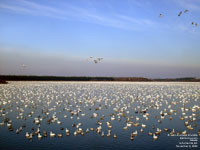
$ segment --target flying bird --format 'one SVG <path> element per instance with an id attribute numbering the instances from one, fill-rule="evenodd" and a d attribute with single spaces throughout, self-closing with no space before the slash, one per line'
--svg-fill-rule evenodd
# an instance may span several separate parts
<path id="1" fill-rule="evenodd" d="M 190 10 L 185 9 L 184 12 L 185 13 L 186 13 Z"/>
<path id="2" fill-rule="evenodd" d="M 98 58 L 97 59 L 99 62 L 104 59 L 102 58 Z"/>
<path id="3" fill-rule="evenodd" d="M 198 23 L 196 23 L 192 22 L 191 24 L 196 26 L 197 27 L 198 27 Z"/>
<path id="4" fill-rule="evenodd" d="M 93 56 L 88 57 L 93 60 L 95 64 L 96 64 L 101 61 L 103 60 L 103 58 L 99 58 L 101 57 L 95 59 Z M 87 63 L 89 60 L 90 59 L 86 59 Z"/>
<path id="5" fill-rule="evenodd" d="M 181 16 L 182 12 L 181 10 L 178 15 L 179 16 Z"/>
<path id="6" fill-rule="evenodd" d="M 160 13 L 159 18 L 162 18 L 164 16 L 161 14 Z"/>
<path id="7" fill-rule="evenodd" d="M 99 62 L 96 60 L 94 60 L 95 65 L 97 63 Z"/>
<path id="8" fill-rule="evenodd" d="M 21 68 L 23 68 L 23 69 L 27 67 L 25 64 L 21 64 Z"/>

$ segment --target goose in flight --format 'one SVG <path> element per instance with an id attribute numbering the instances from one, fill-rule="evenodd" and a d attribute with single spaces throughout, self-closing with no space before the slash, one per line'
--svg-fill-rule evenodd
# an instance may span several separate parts
<path id="1" fill-rule="evenodd" d="M 98 57 L 100 58 L 95 58 L 92 56 L 91 56 L 85 60 L 88 62 L 90 58 L 91 59 L 94 61 L 95 65 L 96 64 L 104 59 L 102 58 Z"/>
<path id="2" fill-rule="evenodd" d="M 95 65 L 97 63 L 99 62 L 96 60 L 94 60 Z"/>
<path id="3" fill-rule="evenodd" d="M 25 64 L 21 64 L 21 68 L 23 68 L 23 69 L 27 67 Z"/>
<path id="4" fill-rule="evenodd" d="M 97 58 L 98 62 L 99 61 L 103 60 L 103 58 Z"/>
<path id="5" fill-rule="evenodd" d="M 196 26 L 197 27 L 198 27 L 198 23 L 196 23 L 192 22 L 191 24 Z"/>
<path id="6" fill-rule="evenodd" d="M 181 10 L 178 15 L 179 16 L 181 16 L 182 12 Z"/>

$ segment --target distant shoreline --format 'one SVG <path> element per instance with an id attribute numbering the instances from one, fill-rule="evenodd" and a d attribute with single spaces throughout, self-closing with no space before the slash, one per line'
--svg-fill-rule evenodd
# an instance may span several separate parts
<path id="1" fill-rule="evenodd" d="M 157 79 L 152 79 L 141 77 L 94 77 L 76 76 L 67 77 L 65 76 L 36 76 L 18 75 L 0 75 L 0 83 L 2 83 L 7 84 L 4 82 L 9 81 L 116 81 L 133 82 L 200 82 L 200 79 L 195 78 L 191 77 L 179 78 L 175 78 Z"/>

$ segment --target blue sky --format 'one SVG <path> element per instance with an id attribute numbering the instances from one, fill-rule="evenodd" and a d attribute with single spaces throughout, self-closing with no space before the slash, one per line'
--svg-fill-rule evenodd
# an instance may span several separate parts
<path id="1" fill-rule="evenodd" d="M 78 76 L 138 76 L 154 78 L 169 78 L 190 76 L 195 77 L 200 77 L 200 1 L 198 0 L 33 0 L 0 0 L 0 74 L 16 74 L 39 75 Z M 96 64 L 90 59 L 86 61 L 90 56 L 104 58 L 102 62 Z M 186 9 L 190 10 L 186 13 L 183 12 L 179 18 L 178 13 Z M 199 26 L 191 25 L 192 22 L 199 24 Z M 21 65 L 25 63 L 26 67 L 22 68 Z M 160 12 L 162 15 L 161 19 L 159 16 Z"/>

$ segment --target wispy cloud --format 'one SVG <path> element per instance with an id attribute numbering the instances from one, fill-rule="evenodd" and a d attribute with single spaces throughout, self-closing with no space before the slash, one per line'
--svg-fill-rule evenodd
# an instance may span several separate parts
<path id="1" fill-rule="evenodd" d="M 23 0 L 16 0 L 15 2 L 11 1 L 8 1 L 11 3 L 0 3 L 0 10 L 4 10 L 16 13 L 21 13 L 25 14 L 50 17 L 52 18 L 66 20 L 73 20 L 92 23 L 101 25 L 106 26 L 123 29 L 130 30 L 139 30 L 143 27 L 146 26 L 150 27 L 154 25 L 156 23 L 151 20 L 145 18 L 143 19 L 134 18 L 129 16 L 124 15 L 120 15 L 117 13 L 111 13 L 111 16 L 100 13 L 92 11 L 92 9 L 85 8 L 81 8 L 76 6 L 74 6 L 67 4 L 67 9 L 65 9 L 65 10 L 46 5 L 44 5 L 34 2 Z"/>
<path id="2" fill-rule="evenodd" d="M 107 1 L 105 7 L 105 12 L 98 7 L 100 3 L 96 4 L 89 1 L 80 7 L 80 6 L 69 3 L 64 3 L 63 6 L 55 6 L 48 3 L 44 4 L 37 2 L 39 1 L 16 0 L 15 1 L 9 0 L 6 1 L 0 1 L 0 11 L 5 11 L 13 13 L 18 13 L 28 15 L 33 15 L 37 16 L 48 17 L 56 19 L 71 21 L 77 21 L 90 23 L 120 29 L 139 31 L 149 30 L 153 29 L 157 29 L 159 28 L 165 30 L 179 30 L 184 32 L 187 31 L 191 31 L 190 26 L 186 25 L 185 26 L 185 22 L 177 24 L 174 24 L 174 22 L 168 22 L 168 24 L 164 21 L 165 22 L 158 21 L 155 19 L 153 20 L 149 18 L 145 18 L 144 16 L 127 14 L 120 12 L 113 6 Z M 184 9 L 194 10 L 196 11 L 200 10 L 200 3 L 196 0 L 172 0 L 176 4 Z M 127 0 L 131 6 L 135 5 L 137 7 L 143 8 L 151 4 L 143 4 L 144 1 L 138 1 L 134 0 L 134 1 Z M 132 7 L 129 11 L 133 9 Z"/>
<path id="3" fill-rule="evenodd" d="M 131 22 L 142 26 L 152 26 L 157 24 L 153 21 L 148 19 L 137 19 L 132 17 L 126 16 L 120 14 L 116 14 L 117 17 L 127 22 Z"/>
<path id="4" fill-rule="evenodd" d="M 4 9 L 16 12 L 30 13 L 34 13 L 34 12 L 28 9 L 21 7 L 11 5 L 1 4 L 0 3 L 0 8 L 3 9 Z"/>

